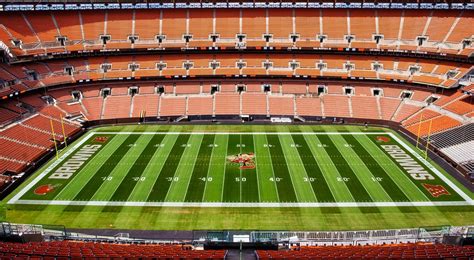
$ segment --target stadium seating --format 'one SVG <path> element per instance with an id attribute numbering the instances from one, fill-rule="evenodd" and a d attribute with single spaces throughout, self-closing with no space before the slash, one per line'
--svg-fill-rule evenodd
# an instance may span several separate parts
<path id="1" fill-rule="evenodd" d="M 62 241 L 56 242 L 32 242 L 23 244 L 21 243 L 10 243 L 0 242 L 0 257 L 11 258 L 46 258 L 50 257 L 69 258 L 85 258 L 89 259 L 106 258 L 144 258 L 167 259 L 224 259 L 227 251 L 221 250 L 190 250 L 181 245 L 144 245 L 122 244 L 99 243 L 87 242 Z"/>
<path id="2" fill-rule="evenodd" d="M 427 11 L 407 10 L 390 10 L 324 9 L 315 11 L 310 9 L 241 9 L 227 10 L 223 9 L 209 10 L 164 10 L 109 11 L 57 11 L 53 14 L 42 12 L 31 12 L 26 15 L 19 13 L 9 14 L 0 33 L 0 39 L 17 55 L 30 55 L 70 51 L 113 49 L 166 48 L 203 48 L 210 47 L 235 48 L 238 41 L 237 34 L 246 35 L 242 42 L 246 47 L 301 48 L 327 47 L 338 48 L 348 47 L 366 49 L 382 49 L 424 51 L 466 55 L 472 53 L 472 47 L 463 45 L 462 41 L 472 36 L 468 32 L 473 19 L 471 12 L 458 12 L 446 10 Z M 380 36 L 378 43 L 374 37 L 374 33 Z M 418 37 L 425 37 L 421 45 Z M 263 35 L 270 35 L 269 39 L 264 39 Z M 208 17 L 216 17 L 214 22 Z M 186 40 L 184 35 L 190 35 Z"/>
<path id="3" fill-rule="evenodd" d="M 346 259 L 431 259 L 467 259 L 474 256 L 474 246 L 460 246 L 440 244 L 426 244 L 420 243 L 418 244 L 406 244 L 384 245 L 358 246 L 315 246 L 301 247 L 294 251 L 271 251 L 257 250 L 258 259 Z"/>

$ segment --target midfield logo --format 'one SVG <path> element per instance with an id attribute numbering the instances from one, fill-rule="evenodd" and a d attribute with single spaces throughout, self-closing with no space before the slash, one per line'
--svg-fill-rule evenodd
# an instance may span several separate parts
<path id="1" fill-rule="evenodd" d="M 254 158 L 255 157 L 254 153 L 243 153 L 245 154 L 240 154 L 227 156 L 227 160 L 231 163 L 240 165 L 240 169 L 255 169 L 255 165 Z"/>
<path id="2" fill-rule="evenodd" d="M 47 185 L 42 185 L 38 187 L 34 190 L 34 193 L 37 195 L 45 195 L 52 192 L 57 188 L 61 186 L 61 184 L 51 185 L 53 184 L 45 184 Z"/>
<path id="3" fill-rule="evenodd" d="M 428 191 L 429 191 L 432 196 L 434 197 L 438 197 L 444 195 L 450 195 L 450 193 L 446 190 L 444 186 L 440 185 L 434 185 L 423 183 L 422 182 L 423 187 Z"/>

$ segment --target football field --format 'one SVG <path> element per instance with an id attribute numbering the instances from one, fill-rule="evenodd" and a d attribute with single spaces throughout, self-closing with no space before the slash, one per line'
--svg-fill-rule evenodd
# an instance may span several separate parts
<path id="1" fill-rule="evenodd" d="M 391 130 L 377 128 L 367 129 L 356 127 L 252 127 L 182 127 L 174 126 L 150 131 L 150 127 L 111 127 L 93 130 L 59 154 L 59 159 L 53 159 L 7 200 L 7 207 L 34 211 L 60 208 L 64 211 L 83 213 L 84 208 L 99 208 L 103 211 L 123 211 L 147 208 L 167 209 L 201 208 L 226 209 L 258 208 L 260 213 L 264 208 L 313 208 L 321 210 L 325 208 L 386 208 L 459 207 L 472 208 L 471 194 L 463 189 L 431 162 L 425 160 L 423 156 Z"/>

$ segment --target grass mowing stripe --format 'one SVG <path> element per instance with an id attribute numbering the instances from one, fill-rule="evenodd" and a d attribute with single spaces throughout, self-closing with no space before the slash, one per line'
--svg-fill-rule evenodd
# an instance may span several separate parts
<path id="1" fill-rule="evenodd" d="M 188 146 L 185 150 L 182 156 L 178 166 L 173 176 L 174 181 L 171 184 L 168 190 L 167 196 L 165 198 L 165 202 L 183 202 L 187 191 L 196 160 L 198 156 L 201 145 L 204 135 L 202 134 L 192 134 L 188 141 Z"/>
<path id="2" fill-rule="evenodd" d="M 148 196 L 147 201 L 161 202 L 165 199 L 172 181 L 176 181 L 173 178 L 175 172 L 179 164 L 181 158 L 187 146 L 187 142 L 191 136 L 188 134 L 180 134 L 169 155 L 165 163 Z"/>
<path id="3" fill-rule="evenodd" d="M 224 184 L 223 198 L 223 202 L 240 202 L 240 165 L 232 163 L 226 161 L 225 177 Z M 240 145 L 241 147 L 240 139 L 240 135 L 233 134 L 229 136 L 228 143 L 227 156 L 232 156 L 240 154 Z"/>
<path id="4" fill-rule="evenodd" d="M 430 170 L 422 163 L 403 147 L 394 140 L 389 140 L 381 145 L 396 145 L 398 146 L 397 150 L 402 151 L 407 155 L 401 154 L 399 155 L 399 159 L 404 159 L 406 160 L 408 156 L 420 166 L 420 170 L 414 169 L 418 167 L 412 165 L 408 168 L 413 168 L 413 173 L 417 178 L 419 173 L 427 172 L 433 176 L 433 179 L 421 179 L 417 180 L 409 173 L 407 173 L 411 180 L 430 200 L 435 201 L 463 201 L 462 197 L 453 190 L 439 178 Z M 435 198 L 427 189 L 423 187 L 423 184 L 434 185 L 440 185 L 446 189 L 449 193 L 449 195 L 442 195 Z M 394 158 L 390 156 L 390 154 L 381 147 L 380 147 L 384 154 L 390 157 L 390 159 L 404 172 L 408 172 L 399 164 L 401 163 L 396 162 Z M 377 146 L 381 146 L 375 139 L 371 139 Z"/>
<path id="5" fill-rule="evenodd" d="M 341 176 L 341 179 L 338 181 L 345 182 L 355 201 L 358 202 L 369 202 L 373 201 L 368 193 L 360 182 L 351 168 L 348 164 L 346 160 L 339 151 L 335 143 L 326 135 L 317 136 L 321 142 L 327 145 L 326 150 Z"/>
<path id="6" fill-rule="evenodd" d="M 276 181 L 279 197 L 280 202 L 299 202 L 295 192 L 293 184 L 290 177 L 289 172 L 282 149 L 279 139 L 278 135 L 271 134 L 273 135 L 267 135 L 267 139 L 270 153 L 272 161 L 275 178 L 280 178 L 280 181 Z"/>
<path id="7" fill-rule="evenodd" d="M 213 148 L 212 155 L 210 161 L 209 169 L 207 175 L 208 178 L 212 178 L 212 182 L 207 182 L 204 191 L 203 202 L 221 202 L 222 200 L 225 174 L 226 162 L 226 158 L 228 143 L 228 135 L 216 135 L 214 142 L 218 146 Z"/>
<path id="8" fill-rule="evenodd" d="M 292 135 L 295 144 L 301 144 L 297 148 L 299 154 L 302 161 L 304 167 L 308 176 L 308 181 L 310 183 L 319 202 L 335 202 L 335 199 L 315 159 L 312 155 L 312 153 L 303 135 Z"/>
<path id="9" fill-rule="evenodd" d="M 259 202 L 259 192 L 258 185 L 257 172 L 255 168 L 253 169 L 245 169 L 241 171 L 241 177 L 247 181 L 241 181 L 241 202 Z M 254 141 L 253 140 L 253 135 L 242 135 L 241 139 L 243 144 L 246 146 L 241 148 L 241 154 L 255 153 Z"/>
<path id="10" fill-rule="evenodd" d="M 203 197 L 206 184 L 208 180 L 207 175 L 211 158 L 211 155 L 213 151 L 215 135 L 204 135 L 196 161 L 194 167 L 186 194 L 185 201 L 188 202 L 201 202 Z"/>
<path id="11" fill-rule="evenodd" d="M 290 175 L 292 184 L 299 202 L 316 202 L 317 200 L 313 189 L 311 185 L 308 181 L 308 177 L 306 171 L 302 162 L 298 151 L 296 147 L 301 145 L 293 142 L 291 135 L 278 135 L 280 143 Z"/>
<path id="12" fill-rule="evenodd" d="M 265 135 L 254 135 L 254 146 L 256 154 L 256 161 L 259 185 L 259 197 L 261 202 L 279 202 L 277 188 L 276 183 L 269 180 L 274 179 L 275 178 L 271 162 L 271 158 L 270 154 L 269 149 L 265 146 L 268 142 Z"/>
<path id="13" fill-rule="evenodd" d="M 122 145 L 113 153 L 88 182 L 75 197 L 74 200 L 83 201 L 89 201 L 104 181 L 103 177 L 104 178 L 108 177 L 111 172 L 112 172 L 114 168 L 118 166 L 117 162 L 119 162 L 124 157 L 131 147 L 129 145 L 134 143 L 139 137 L 139 135 L 129 135 Z"/>
<path id="14" fill-rule="evenodd" d="M 351 135 L 344 135 L 343 137 L 347 142 L 347 143 L 353 145 L 352 149 L 357 153 L 366 166 L 370 171 L 374 177 L 373 181 L 378 182 L 382 186 L 393 201 L 410 201 L 407 197 L 403 192 L 393 181 L 387 174 L 383 168 L 376 161 L 373 156 L 379 154 L 369 154 L 367 150 Z"/>
<path id="15" fill-rule="evenodd" d="M 146 179 L 140 179 L 141 175 L 152 158 L 155 150 L 157 149 L 156 145 L 160 143 L 163 139 L 165 135 L 154 135 L 153 137 L 139 156 L 136 162 L 128 172 L 126 176 L 122 181 L 112 196 L 110 200 L 113 201 L 123 201 L 127 200 L 133 190 L 139 181 L 146 181 Z"/>

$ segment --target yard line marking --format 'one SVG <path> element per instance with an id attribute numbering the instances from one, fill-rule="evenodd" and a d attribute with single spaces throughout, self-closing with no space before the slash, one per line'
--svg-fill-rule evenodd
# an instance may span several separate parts
<path id="1" fill-rule="evenodd" d="M 444 201 L 404 202 L 314 202 L 310 203 L 306 202 L 294 203 L 271 203 L 261 202 L 257 203 L 239 202 L 232 203 L 224 202 L 132 202 L 134 201 L 122 202 L 94 201 L 68 201 L 30 200 L 19 200 L 15 203 L 29 205 L 40 205 L 81 206 L 122 206 L 145 207 L 210 207 L 219 208 L 224 207 L 229 208 L 233 207 L 254 208 L 258 207 L 263 208 L 305 207 L 309 208 L 314 207 L 421 207 L 444 206 L 467 206 L 472 205 L 469 201 Z"/>
<path id="2" fill-rule="evenodd" d="M 466 194 L 456 185 L 429 162 L 423 158 L 420 154 L 416 153 L 412 148 L 400 139 L 394 134 L 390 132 L 388 134 L 402 146 L 407 150 L 415 157 L 431 170 L 433 172 L 444 182 L 460 195 L 464 200 L 470 204 L 468 205 L 474 205 L 474 200 L 471 198 Z"/>
<path id="3" fill-rule="evenodd" d="M 188 132 L 94 132 L 94 134 L 113 134 L 122 135 L 129 134 L 127 135 L 134 134 L 144 134 L 148 135 L 163 134 L 170 134 L 174 135 L 185 134 L 193 135 L 195 134 L 204 135 L 208 134 L 221 135 L 228 135 L 232 134 L 239 135 L 309 135 L 307 134 L 315 135 L 313 134 L 320 135 L 364 135 L 368 134 L 371 135 L 390 134 L 390 132 L 215 132 L 209 131 L 205 132 L 199 131 L 192 131 Z"/>
<path id="4" fill-rule="evenodd" d="M 63 154 L 39 175 L 31 182 L 27 185 L 11 199 L 6 203 L 8 204 L 13 204 L 17 201 L 28 191 L 32 188 L 41 180 L 46 176 L 61 163 L 81 146 L 94 135 L 94 131 L 90 133 L 84 138 L 75 145 L 69 150 Z"/>

